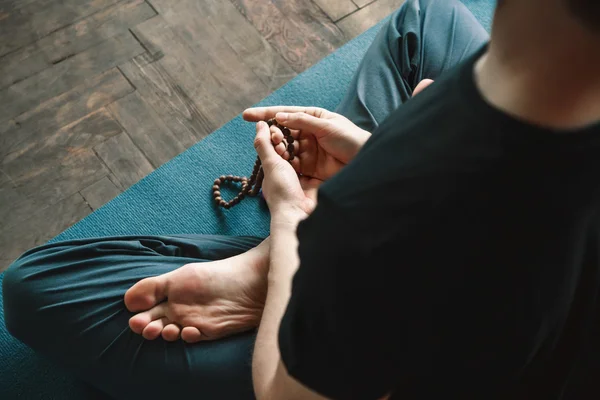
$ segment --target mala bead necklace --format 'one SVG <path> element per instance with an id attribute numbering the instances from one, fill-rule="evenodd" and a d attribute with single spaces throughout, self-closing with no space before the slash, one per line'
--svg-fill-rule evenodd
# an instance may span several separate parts
<path id="1" fill-rule="evenodd" d="M 223 175 L 215 180 L 212 188 L 214 200 L 217 205 L 223 208 L 228 209 L 238 204 L 247 196 L 256 197 L 261 189 L 264 176 L 260 158 L 257 156 L 250 178 L 231 175 Z M 277 123 L 275 118 L 266 121 L 269 127 L 274 125 L 280 129 L 284 136 L 284 143 L 289 154 L 289 163 L 294 159 L 294 140 L 289 129 Z M 225 184 L 234 183 L 241 183 L 241 190 L 234 198 L 229 201 L 223 200 L 221 192 L 221 185 Z"/>

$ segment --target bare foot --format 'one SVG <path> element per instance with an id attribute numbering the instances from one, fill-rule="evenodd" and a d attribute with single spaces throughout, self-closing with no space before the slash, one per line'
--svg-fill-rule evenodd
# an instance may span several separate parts
<path id="1" fill-rule="evenodd" d="M 128 290 L 125 295 L 125 304 L 129 311 L 139 313 L 130 318 L 129 325 L 132 330 L 147 339 L 152 340 L 161 336 L 168 341 L 174 341 L 180 338 L 191 343 L 203 340 L 213 340 L 258 327 L 261 318 L 267 290 L 268 243 L 264 242 L 258 247 L 240 255 L 219 261 L 187 264 L 169 273 L 155 277 L 143 279 Z"/>

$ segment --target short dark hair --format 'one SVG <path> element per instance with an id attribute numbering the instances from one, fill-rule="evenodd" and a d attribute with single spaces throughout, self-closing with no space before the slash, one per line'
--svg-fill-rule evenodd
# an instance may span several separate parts
<path id="1" fill-rule="evenodd" d="M 571 11 L 575 16 L 589 27 L 598 31 L 600 31 L 600 0 L 567 0 L 568 6 Z"/>

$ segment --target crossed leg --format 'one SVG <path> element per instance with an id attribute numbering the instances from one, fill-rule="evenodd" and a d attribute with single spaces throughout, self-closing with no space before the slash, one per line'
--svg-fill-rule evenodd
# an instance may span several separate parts
<path id="1" fill-rule="evenodd" d="M 257 253 L 253 249 L 261 242 L 259 238 L 182 235 L 165 237 L 160 236 L 99 238 L 54 243 L 28 251 L 7 270 L 3 282 L 5 321 L 9 332 L 40 354 L 65 368 L 84 381 L 117 399 L 162 398 L 195 395 L 205 398 L 253 399 L 250 365 L 254 333 L 250 331 L 219 340 L 190 344 L 183 341 L 147 340 L 130 329 L 129 322 L 134 315 L 124 306 L 124 293 L 143 278 L 157 277 L 156 281 L 147 286 L 137 301 L 156 301 L 174 284 L 195 290 L 188 304 L 173 302 L 173 312 L 190 313 L 190 319 L 202 316 L 200 325 L 208 335 L 229 334 L 256 326 L 262 311 L 259 300 L 254 300 L 246 288 L 250 285 L 255 290 L 265 286 L 266 272 L 258 270 Z M 170 278 L 178 271 L 184 271 L 185 278 L 178 282 Z M 193 272 L 182 270 L 181 265 L 195 265 L 198 270 Z"/>

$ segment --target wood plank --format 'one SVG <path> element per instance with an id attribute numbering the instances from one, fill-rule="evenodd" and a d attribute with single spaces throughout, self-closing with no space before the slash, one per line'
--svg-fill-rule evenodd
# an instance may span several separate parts
<path id="1" fill-rule="evenodd" d="M 127 33 L 107 40 L 56 65 L 0 91 L 0 121 L 9 119 L 37 106 L 44 101 L 67 91 L 84 82 L 86 78 L 90 78 L 142 53 L 144 50 L 139 43 L 131 34 Z"/>
<path id="2" fill-rule="evenodd" d="M 119 0 L 93 0 L 89 1 L 73 0 L 38 0 L 17 9 L 5 13 L 0 26 L 0 56 L 33 42 L 54 31 L 116 3 Z"/>
<path id="3" fill-rule="evenodd" d="M 8 17 L 11 12 L 23 7 L 37 0 L 0 0 L 0 20 Z"/>
<path id="4" fill-rule="evenodd" d="M 153 171 L 153 167 L 140 150 L 135 145 L 127 134 L 124 132 L 94 147 L 97 154 L 108 167 L 124 189 L 134 184 L 148 174 Z"/>
<path id="5" fill-rule="evenodd" d="M 211 93 L 212 85 L 210 81 L 211 77 L 206 71 L 201 62 L 196 59 L 203 57 L 199 54 L 178 58 L 177 54 L 184 55 L 191 53 L 191 49 L 183 42 L 177 36 L 163 17 L 159 15 L 135 27 L 132 31 L 141 43 L 152 52 L 148 58 L 161 57 L 153 62 L 172 77 L 175 84 L 180 86 L 185 96 L 192 100 L 204 119 L 215 129 L 228 120 L 226 118 L 231 112 L 223 112 L 228 106 L 220 94 Z M 170 49 L 167 54 L 163 53 L 163 48 Z M 152 58 L 147 60 L 152 63 Z"/>
<path id="6" fill-rule="evenodd" d="M 0 272 L 23 253 L 29 249 L 43 244 L 53 237 L 91 213 L 92 211 L 83 198 L 78 192 L 55 204 L 37 209 L 35 213 L 27 218 L 22 220 L 19 224 L 10 228 L 0 230 L 0 254 L 2 254 L 0 261 Z"/>
<path id="7" fill-rule="evenodd" d="M 282 56 L 295 72 L 301 72 L 314 64 L 325 55 L 309 41 L 304 40 L 304 32 L 293 23 L 270 1 L 258 0 L 230 0 L 240 13 L 246 17 L 266 39 Z"/>
<path id="8" fill-rule="evenodd" d="M 12 169 L 16 164 L 18 169 L 29 170 L 33 168 L 50 168 L 52 163 L 60 159 L 59 152 L 65 150 L 69 152 L 76 152 L 86 148 L 90 149 L 109 138 L 122 132 L 122 128 L 106 109 L 102 108 L 78 120 L 71 123 L 52 134 L 39 137 L 33 137 L 22 142 L 3 158 L 2 163 L 4 170 L 13 180 L 17 179 Z"/>
<path id="9" fill-rule="evenodd" d="M 47 101 L 11 121 L 0 125 L 0 157 L 14 150 L 19 143 L 28 140 L 32 137 L 41 138 L 76 120 L 77 120 L 135 90 L 117 69 L 113 68 L 106 72 L 87 80 L 82 84 L 63 94 Z"/>
<path id="10" fill-rule="evenodd" d="M 405 0 L 377 0 L 356 12 L 337 22 L 338 27 L 342 30 L 348 39 L 354 38 L 376 24 L 401 6 Z"/>
<path id="11" fill-rule="evenodd" d="M 211 46 L 213 50 L 207 51 L 197 43 L 190 40 L 183 40 L 165 20 L 160 15 L 138 25 L 134 30 L 137 38 L 147 47 L 146 43 L 158 50 L 165 56 L 155 62 L 160 64 L 183 89 L 187 97 L 192 99 L 203 116 L 217 128 L 227 122 L 245 108 L 263 98 L 267 90 L 260 80 L 248 70 L 244 69 L 243 73 L 232 72 L 228 75 L 223 71 L 231 71 L 233 68 L 221 69 L 221 59 L 218 66 L 212 61 L 212 53 L 216 51 L 213 37 L 198 40 L 206 40 L 210 39 L 210 43 L 204 43 L 203 46 Z M 248 74 L 252 74 L 253 85 L 247 86 L 243 81 Z M 255 87 L 259 84 L 263 86 L 261 90 L 252 91 L 249 87 Z M 239 63 L 238 59 L 232 63 Z"/>
<path id="12" fill-rule="evenodd" d="M 204 21 L 212 25 L 219 35 L 233 50 L 248 68 L 252 70 L 264 83 L 269 91 L 278 88 L 296 75 L 293 69 L 244 16 L 242 16 L 230 2 L 219 0 L 204 0 L 200 3 L 193 0 L 184 0 L 177 3 L 185 2 L 187 10 L 196 7 L 196 13 L 203 15 Z M 159 5 L 164 1 L 160 0 Z"/>
<path id="13" fill-rule="evenodd" d="M 108 175 L 81 191 L 80 193 L 87 203 L 94 211 L 113 199 L 122 192 L 111 180 Z"/>
<path id="14" fill-rule="evenodd" d="M 154 168 L 158 167 L 184 151 L 185 147 L 181 144 L 167 126 L 154 111 L 151 107 L 146 104 L 136 91 L 111 104 L 109 108 L 112 113 L 127 132 L 135 145 L 143 152 Z"/>
<path id="15" fill-rule="evenodd" d="M 269 92 L 262 81 L 251 71 L 246 67 L 243 60 L 229 47 L 220 34 L 208 21 L 204 8 L 204 4 L 196 1 L 188 1 L 154 0 L 152 4 L 175 34 L 174 38 L 176 43 L 180 42 L 186 45 L 175 48 L 167 47 L 162 43 L 163 32 L 147 28 L 151 25 L 147 22 L 139 26 L 135 31 L 141 31 L 146 38 L 156 46 L 160 47 L 164 54 L 176 55 L 180 59 L 188 59 L 198 66 L 196 74 L 200 68 L 210 79 L 205 83 L 215 95 L 227 98 L 227 102 L 235 111 L 234 116 L 241 109 L 262 99 Z"/>
<path id="16" fill-rule="evenodd" d="M 313 1 L 299 0 L 272 0 L 285 16 L 302 31 L 304 35 L 304 39 L 309 41 L 319 52 L 322 58 L 335 50 L 346 42 L 343 32 L 334 23 Z"/>
<path id="17" fill-rule="evenodd" d="M 121 71 L 135 86 L 141 98 L 153 108 L 155 112 L 171 130 L 178 140 L 185 148 L 189 148 L 199 140 L 205 137 L 216 129 L 217 125 L 212 123 L 210 119 L 205 117 L 198 107 L 186 92 L 166 70 L 160 62 L 153 62 L 155 57 L 148 53 L 144 53 L 120 66 Z"/>
<path id="18" fill-rule="evenodd" d="M 58 30 L 34 43 L 9 54 L 0 59 L 0 88 L 8 86 L 43 70 L 63 60 L 116 35 L 127 32 L 129 28 L 157 14 L 144 0 L 125 0 L 98 12 L 74 24 Z"/>
<path id="19" fill-rule="evenodd" d="M 329 17 L 333 21 L 335 22 L 358 9 L 357 5 L 352 2 L 352 0 L 313 0 Z"/>
<path id="20" fill-rule="evenodd" d="M 378 0 L 352 0 L 354 4 L 360 8 L 362 8 Z"/>
<path id="21" fill-rule="evenodd" d="M 93 147 L 122 132 L 121 128 L 104 108 L 64 127 L 39 141 L 24 144 L 19 148 L 2 159 L 2 169 L 10 178 L 21 194 L 28 196 L 34 195 L 46 202 L 57 202 L 56 194 L 60 198 L 65 198 L 64 194 L 70 195 L 107 175 L 108 171 L 102 163 L 94 154 Z M 48 187 L 48 194 L 44 191 Z"/>
<path id="22" fill-rule="evenodd" d="M 9 207 L 0 207 L 0 218 L 3 227 L 9 228 L 22 222 L 35 210 L 54 204 L 107 176 L 110 172 L 97 156 L 91 146 L 97 144 L 110 137 L 120 133 L 120 126 L 110 119 L 105 109 L 64 127 L 54 134 L 48 137 L 41 143 L 34 143 L 5 158 L 1 165 L 2 171 L 10 177 L 10 181 L 0 187 L 0 204 L 7 204 Z"/>

